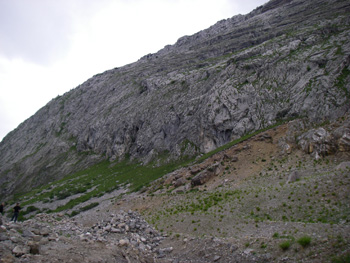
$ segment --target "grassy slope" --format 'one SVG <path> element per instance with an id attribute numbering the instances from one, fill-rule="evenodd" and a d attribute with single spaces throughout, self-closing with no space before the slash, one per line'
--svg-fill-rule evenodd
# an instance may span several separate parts
<path id="1" fill-rule="evenodd" d="M 172 163 L 164 164 L 158 167 L 152 163 L 146 165 L 142 165 L 135 162 L 125 161 L 112 163 L 107 160 L 92 166 L 84 170 L 66 177 L 60 180 L 30 191 L 29 193 L 16 195 L 12 203 L 19 201 L 25 206 L 30 208 L 24 211 L 23 215 L 33 212 L 59 212 L 74 208 L 77 205 L 85 202 L 94 197 L 98 197 L 122 187 L 128 186 L 131 191 L 137 191 L 148 185 L 153 181 L 178 168 L 186 166 L 193 162 L 195 159 L 185 159 Z M 274 125 L 268 127 L 264 129 L 248 134 L 200 157 L 196 162 L 196 164 L 212 156 L 217 153 L 233 146 L 250 138 L 255 135 L 282 124 L 279 122 Z M 61 200 L 71 197 L 69 201 L 53 210 L 47 209 L 42 211 L 36 208 L 34 204 L 41 201 L 45 203 L 49 203 L 55 200 Z"/>

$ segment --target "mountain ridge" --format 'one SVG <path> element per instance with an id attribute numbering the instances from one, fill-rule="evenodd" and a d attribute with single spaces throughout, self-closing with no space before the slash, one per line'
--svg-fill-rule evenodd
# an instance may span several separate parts
<path id="1" fill-rule="evenodd" d="M 239 15 L 219 22 L 207 29 L 190 36 L 181 37 L 173 46 L 168 46 L 154 54 L 146 55 L 136 62 L 95 75 L 76 88 L 52 100 L 35 114 L 6 136 L 0 144 L 0 183 L 4 185 L 0 195 L 4 196 L 52 181 L 104 159 L 121 160 L 128 158 L 146 163 L 156 159 L 170 161 L 185 156 L 193 156 L 210 151 L 248 132 L 260 129 L 272 124 L 278 119 L 300 116 L 307 116 L 311 121 L 318 122 L 337 118 L 348 112 L 350 47 L 346 41 L 350 34 L 349 28 L 350 20 L 346 14 L 350 12 L 350 4 L 337 0 L 319 2 L 298 0 L 290 1 L 276 1 L 269 2 L 246 15 Z"/>

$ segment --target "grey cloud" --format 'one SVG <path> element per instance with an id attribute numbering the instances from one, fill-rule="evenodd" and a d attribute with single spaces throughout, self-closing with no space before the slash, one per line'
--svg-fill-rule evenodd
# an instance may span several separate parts
<path id="1" fill-rule="evenodd" d="M 108 0 L 101 0 L 97 1 L 89 0 L 69 0 L 65 1 L 49 0 L 0 0 L 0 55 L 11 59 L 18 58 L 38 64 L 47 65 L 66 54 L 70 46 L 70 37 L 74 32 L 74 23 L 77 21 L 81 22 L 88 21 L 89 17 L 99 9 L 107 4 L 116 1 Z M 268 1 L 266 0 L 253 0 L 249 1 L 240 1 L 239 8 L 242 13 L 247 13 L 259 5 Z M 233 0 L 232 4 L 237 7 L 237 2 Z M 136 3 L 140 0 L 128 0 Z M 127 0 L 118 0 L 122 2 Z"/>
<path id="2" fill-rule="evenodd" d="M 69 35 L 72 30 L 70 26 L 71 19 L 67 12 L 65 12 L 64 7 L 57 4 L 61 1 L 45 1 L 33 0 L 29 1 L 21 0 L 16 0 L 10 1 L 4 0 L 0 0 L 0 54 L 10 59 L 15 58 L 19 58 L 39 64 L 47 64 L 65 53 L 69 44 Z"/>
<path id="3" fill-rule="evenodd" d="M 90 0 L 69 0 L 65 1 L 49 0 L 0 0 L 0 55 L 4 56 L 10 59 L 14 58 L 18 58 L 38 64 L 49 64 L 53 61 L 66 54 L 69 49 L 72 34 L 74 33 L 74 22 L 88 21 L 89 17 L 111 0 L 94 1 Z"/>

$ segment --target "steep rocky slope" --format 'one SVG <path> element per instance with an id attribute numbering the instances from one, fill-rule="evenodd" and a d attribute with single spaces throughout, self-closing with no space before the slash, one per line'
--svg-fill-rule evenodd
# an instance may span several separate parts
<path id="1" fill-rule="evenodd" d="M 209 28 L 191 36 L 182 37 L 174 45 L 168 46 L 154 54 L 150 54 L 131 64 L 96 75 L 70 92 L 54 99 L 5 137 L 0 144 L 0 196 L 7 196 L 17 191 L 23 191 L 64 176 L 107 158 L 113 160 L 127 158 L 140 160 L 146 163 L 154 159 L 169 160 L 210 151 L 250 131 L 257 130 L 274 123 L 279 119 L 306 115 L 313 123 L 339 117 L 349 110 L 350 20 L 350 5 L 348 1 L 338 0 L 309 1 L 305 0 L 273 0 L 244 16 L 240 15 L 221 21 Z"/>
<path id="2" fill-rule="evenodd" d="M 350 257 L 350 153 L 350 119 L 348 115 L 333 122 L 314 126 L 306 120 L 296 120 L 266 131 L 222 151 L 205 160 L 177 170 L 154 182 L 140 192 L 126 193 L 123 188 L 76 206 L 98 203 L 98 205 L 74 215 L 70 213 L 78 207 L 58 213 L 46 214 L 32 208 L 26 215 L 30 219 L 17 223 L 9 222 L 6 214 L 4 218 L 4 226 L 0 226 L 0 262 L 149 262 L 173 263 L 198 262 L 333 262 L 348 262 Z M 63 199 L 55 199 L 43 204 L 36 194 L 36 202 L 28 204 L 25 196 L 22 200 L 24 213 L 30 207 L 44 208 L 47 203 L 51 209 L 63 202 L 69 202 L 71 197 Z M 50 185 L 50 191 L 59 186 L 63 181 Z M 203 179 L 205 174 L 210 177 L 198 183 L 198 176 Z M 10 212 L 12 205 L 7 205 L 5 210 Z"/>

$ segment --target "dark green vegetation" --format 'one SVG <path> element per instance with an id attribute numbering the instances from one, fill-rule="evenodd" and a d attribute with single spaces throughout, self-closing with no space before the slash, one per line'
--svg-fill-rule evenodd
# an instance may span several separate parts
<path id="1" fill-rule="evenodd" d="M 59 212 L 74 208 L 78 204 L 83 203 L 94 197 L 99 197 L 107 193 L 111 192 L 120 188 L 128 186 L 131 191 L 137 191 L 148 185 L 152 181 L 172 171 L 178 167 L 187 163 L 186 161 L 159 166 L 158 167 L 153 164 L 143 165 L 126 161 L 118 163 L 112 163 L 106 160 L 89 168 L 66 177 L 65 178 L 29 192 L 23 195 L 16 195 L 13 202 L 20 201 L 23 206 L 29 206 L 24 214 L 32 212 Z M 43 211 L 31 205 L 41 201 L 45 203 L 49 203 L 55 200 L 61 200 L 67 198 L 69 201 L 53 210 L 47 209 Z"/>
<path id="2" fill-rule="evenodd" d="M 285 241 L 281 243 L 280 246 L 281 249 L 284 250 L 284 251 L 289 249 L 291 245 L 290 241 Z"/>
<path id="3" fill-rule="evenodd" d="M 307 236 L 304 236 L 302 237 L 297 240 L 298 244 L 299 244 L 303 247 L 305 248 L 306 247 L 310 245 L 311 241 L 311 237 Z"/>

